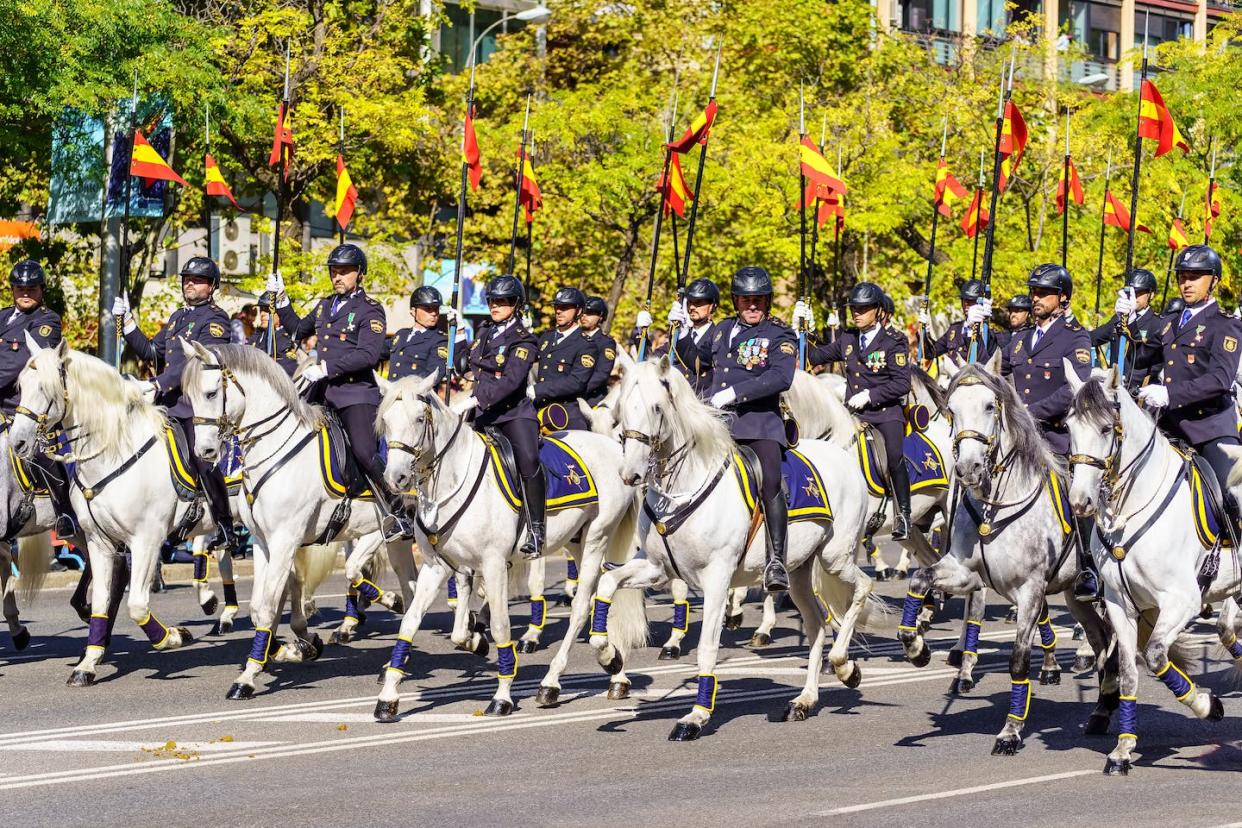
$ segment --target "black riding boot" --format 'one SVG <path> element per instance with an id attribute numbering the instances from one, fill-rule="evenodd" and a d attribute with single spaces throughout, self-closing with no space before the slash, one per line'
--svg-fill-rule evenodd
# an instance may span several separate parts
<path id="1" fill-rule="evenodd" d="M 41 464 L 36 466 L 48 490 L 50 499 L 56 518 L 54 529 L 58 538 L 68 539 L 79 533 L 80 527 L 71 505 L 70 486 L 67 473 L 63 466 L 53 461 L 47 461 L 49 468 Z"/>
<path id="2" fill-rule="evenodd" d="M 786 565 L 787 532 L 788 524 L 788 505 L 783 490 L 778 490 L 777 494 L 762 504 L 767 537 L 765 570 L 763 576 L 764 587 L 767 592 L 780 592 L 789 590 L 789 580 Z"/>
<path id="3" fill-rule="evenodd" d="M 1093 518 L 1074 518 L 1078 537 L 1078 572 L 1073 585 L 1073 594 L 1076 600 L 1083 602 L 1091 602 L 1100 597 L 1099 580 L 1095 562 L 1089 550 L 1091 545 L 1095 524 Z"/>
<path id="4" fill-rule="evenodd" d="M 212 519 L 218 529 L 208 542 L 208 548 L 228 547 L 231 551 L 238 543 L 230 508 L 227 488 L 222 470 L 215 466 L 204 467 L 200 465 L 199 470 L 200 485 L 204 493 Z"/>
<path id="5" fill-rule="evenodd" d="M 893 520 L 892 539 L 897 541 L 909 539 L 911 524 L 911 496 L 908 470 L 904 459 L 896 463 L 896 468 L 890 471 L 890 481 L 893 491 L 893 495 L 897 508 Z"/>
<path id="6" fill-rule="evenodd" d="M 544 554 L 546 517 L 546 480 L 541 467 L 533 476 L 521 478 L 523 502 L 530 531 L 520 550 L 526 559 L 531 560 L 539 558 Z"/>

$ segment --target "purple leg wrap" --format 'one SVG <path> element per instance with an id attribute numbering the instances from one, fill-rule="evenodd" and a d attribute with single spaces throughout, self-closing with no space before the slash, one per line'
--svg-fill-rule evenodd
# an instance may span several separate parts
<path id="1" fill-rule="evenodd" d="M 567 572 L 566 581 L 578 581 L 578 570 L 576 562 L 572 557 L 567 557 Z"/>
<path id="2" fill-rule="evenodd" d="M 967 620 L 966 625 L 964 648 L 964 653 L 968 653 L 973 655 L 977 655 L 979 641 L 981 629 L 981 621 L 975 620 Z"/>
<path id="3" fill-rule="evenodd" d="M 363 577 L 352 586 L 364 597 L 372 603 L 377 603 L 382 593 L 373 583 Z"/>
<path id="4" fill-rule="evenodd" d="M 924 595 L 911 592 L 908 592 L 903 605 L 903 610 L 901 622 L 898 627 L 899 630 L 909 630 L 913 631 L 917 629 L 917 619 L 923 605 Z"/>
<path id="5" fill-rule="evenodd" d="M 1233 642 L 1228 645 L 1227 649 L 1232 658 L 1237 659 L 1242 659 L 1242 642 L 1240 642 L 1235 638 Z"/>
<path id="6" fill-rule="evenodd" d="M 1045 616 L 1044 619 L 1038 622 L 1038 626 L 1041 642 L 1041 647 L 1046 650 L 1050 650 L 1055 647 L 1057 640 L 1056 634 L 1051 624 L 1049 616 Z"/>
<path id="7" fill-rule="evenodd" d="M 359 612 L 354 595 L 348 594 L 347 593 L 344 613 L 346 618 L 353 619 L 356 621 L 359 620 Z"/>
<path id="8" fill-rule="evenodd" d="M 451 602 L 458 600 L 458 589 L 457 582 L 455 577 L 450 577 L 447 582 L 448 596 L 448 600 Z"/>
<path id="9" fill-rule="evenodd" d="M 265 664 L 267 659 L 272 637 L 272 633 L 270 629 L 260 628 L 256 630 L 252 645 L 249 660 L 254 661 L 261 666 Z"/>
<path id="10" fill-rule="evenodd" d="M 689 601 L 675 601 L 673 604 L 673 619 L 672 626 L 675 631 L 685 634 L 688 630 Z"/>
<path id="11" fill-rule="evenodd" d="M 607 623 L 610 606 L 610 601 L 595 596 L 593 607 L 591 630 L 591 635 L 605 635 L 607 632 Z"/>
<path id="12" fill-rule="evenodd" d="M 717 678 L 713 675 L 698 675 L 698 682 L 695 706 L 703 709 L 709 713 L 713 712 L 717 688 Z"/>
<path id="13" fill-rule="evenodd" d="M 161 645 L 168 636 L 168 630 L 153 614 L 149 614 L 146 620 L 139 625 L 153 645 L 157 647 Z"/>
<path id="14" fill-rule="evenodd" d="M 1029 679 L 1019 681 L 1011 680 L 1011 689 L 1009 717 L 1018 721 L 1025 721 L 1029 710 L 1029 704 L 1031 696 L 1031 688 Z"/>
<path id="15" fill-rule="evenodd" d="M 412 642 L 400 637 L 394 646 L 389 664 L 389 669 L 400 670 L 402 669 L 408 657 Z"/>
<path id="16" fill-rule="evenodd" d="M 530 626 L 538 629 L 542 629 L 546 620 L 546 599 L 541 596 L 537 597 L 532 597 L 530 601 Z"/>
<path id="17" fill-rule="evenodd" d="M 107 617 L 98 615 L 92 615 L 89 621 L 87 646 L 93 646 L 102 648 L 106 648 L 108 635 L 109 625 Z"/>
<path id="18" fill-rule="evenodd" d="M 1174 695 L 1179 701 L 1183 700 L 1193 693 L 1195 689 L 1194 683 L 1175 665 L 1170 661 L 1157 676 Z"/>
<path id="19" fill-rule="evenodd" d="M 502 679 L 513 679 L 516 675 L 518 662 L 515 645 L 512 641 L 506 644 L 497 646 L 498 677 Z"/>
<path id="20" fill-rule="evenodd" d="M 1118 711 L 1118 719 L 1119 737 L 1126 736 L 1137 738 L 1137 702 L 1135 697 L 1121 696 Z"/>
<path id="21" fill-rule="evenodd" d="M 208 561 L 206 553 L 195 553 L 193 556 L 193 579 L 200 582 L 208 580 Z"/>

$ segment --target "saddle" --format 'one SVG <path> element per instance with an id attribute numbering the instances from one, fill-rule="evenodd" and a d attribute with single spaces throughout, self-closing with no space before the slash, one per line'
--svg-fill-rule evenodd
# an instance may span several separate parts
<path id="1" fill-rule="evenodd" d="M 165 430 L 164 440 L 169 462 L 170 475 L 173 486 L 179 500 L 187 503 L 202 497 L 193 455 L 189 447 L 189 442 L 179 421 L 170 419 Z"/>
<path id="2" fill-rule="evenodd" d="M 351 449 L 346 433 L 336 412 L 330 409 L 324 409 L 324 424 L 318 435 L 318 452 L 321 474 L 326 490 L 333 497 L 351 499 L 370 499 L 374 496 L 370 489 L 371 484 L 358 464 Z"/>
<path id="3" fill-rule="evenodd" d="M 540 463 L 546 482 L 545 511 L 549 513 L 565 509 L 585 506 L 598 502 L 598 491 L 592 475 L 583 460 L 570 445 L 558 437 L 544 435 L 540 441 L 539 454 Z M 494 477 L 509 507 L 522 514 L 522 493 L 513 449 L 507 438 L 498 429 L 488 428 L 483 431 L 487 443 Z"/>
<path id="4" fill-rule="evenodd" d="M 886 454 L 886 445 L 882 434 L 869 423 L 860 423 L 855 441 L 859 465 L 871 495 L 877 497 L 885 497 L 891 488 L 885 460 Z"/>
<path id="5" fill-rule="evenodd" d="M 1205 458 L 1186 445 L 1175 443 L 1174 448 L 1185 460 L 1188 466 L 1188 479 L 1190 484 L 1195 528 L 1200 542 L 1206 548 L 1210 549 L 1219 544 L 1224 547 L 1235 546 L 1236 533 L 1225 508 L 1225 500 L 1215 473 Z"/>

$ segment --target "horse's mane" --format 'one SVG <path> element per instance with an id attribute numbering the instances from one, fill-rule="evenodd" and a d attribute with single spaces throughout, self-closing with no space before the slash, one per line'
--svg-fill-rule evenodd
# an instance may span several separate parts
<path id="1" fill-rule="evenodd" d="M 1102 427 L 1113 424 L 1113 416 L 1116 411 L 1113 401 L 1107 397 L 1101 381 L 1093 375 L 1081 386 L 1071 402 L 1070 412 L 1076 417 L 1080 417 L 1088 423 L 1097 427 Z"/>
<path id="2" fill-rule="evenodd" d="M 999 401 L 1004 428 L 1013 444 L 1013 462 L 1025 473 L 1032 475 L 1051 472 L 1064 473 L 1064 461 L 1052 452 L 1045 441 L 1034 419 L 1011 383 L 992 373 L 979 363 L 973 363 L 965 366 L 952 380 L 945 398 L 950 398 L 960 385 L 977 383 L 985 386 Z"/>
<path id="3" fill-rule="evenodd" d="M 681 372 L 669 367 L 662 369 L 659 361 L 648 361 L 639 364 L 623 375 L 621 398 L 628 399 L 632 393 L 641 393 L 636 387 L 645 382 L 659 382 L 665 389 L 672 402 L 672 411 L 668 412 L 667 421 L 685 438 L 693 438 L 694 445 L 700 451 L 714 455 L 725 455 L 736 449 L 725 419 L 725 415 L 699 400 L 686 378 Z"/>
<path id="4" fill-rule="evenodd" d="M 935 406 L 942 412 L 948 412 L 947 395 L 933 377 L 911 360 L 910 371 L 912 382 L 918 385 L 920 390 L 931 398 Z"/>
<path id="5" fill-rule="evenodd" d="M 855 420 L 840 399 L 826 383 L 803 371 L 797 371 L 790 389 L 782 395 L 792 414 L 798 423 L 801 434 L 808 439 L 826 439 L 845 448 L 853 441 L 856 430 Z"/>
<path id="6" fill-rule="evenodd" d="M 70 349 L 65 357 L 66 386 L 79 434 L 89 435 L 90 445 L 101 452 L 101 458 L 115 460 L 136 450 L 131 434 L 134 425 L 144 422 L 158 434 L 167 426 L 164 410 L 145 400 L 139 388 L 119 375 L 112 366 L 92 355 Z M 59 375 L 45 368 L 37 372 L 41 391 L 52 398 L 61 393 Z M 79 445 L 78 452 L 84 453 Z"/>
<path id="7" fill-rule="evenodd" d="M 323 424 L 323 412 L 319 407 L 310 405 L 300 398 L 290 378 L 278 364 L 260 349 L 248 345 L 232 344 L 220 344 L 207 347 L 223 367 L 237 373 L 255 376 L 273 391 L 294 415 L 302 426 L 311 429 L 318 429 Z M 184 366 L 182 382 L 183 391 L 196 401 L 200 399 L 201 380 L 204 363 L 199 359 L 189 359 Z"/>

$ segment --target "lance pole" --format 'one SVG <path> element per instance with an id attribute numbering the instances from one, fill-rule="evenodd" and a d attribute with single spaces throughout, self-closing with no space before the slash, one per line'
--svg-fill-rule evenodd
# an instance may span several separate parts
<path id="1" fill-rule="evenodd" d="M 129 232 L 130 206 L 132 194 L 132 163 L 135 133 L 137 126 L 138 88 L 138 75 L 135 69 L 134 76 L 133 95 L 131 99 L 132 107 L 129 113 L 128 124 L 129 158 L 125 167 L 125 180 L 121 247 L 118 266 L 118 291 L 128 299 L 131 293 L 130 282 L 130 255 Z M 116 337 L 115 360 L 115 369 L 120 370 L 123 345 L 123 317 L 117 315 L 114 320 Z"/>
<path id="2" fill-rule="evenodd" d="M 1208 244 L 1210 240 L 1210 232 L 1213 216 L 1212 205 L 1212 201 L 1214 193 L 1216 160 L 1216 147 L 1214 135 L 1211 139 L 1211 156 L 1209 182 L 1206 196 L 1204 234 L 1204 245 Z"/>
<path id="3" fill-rule="evenodd" d="M 443 396 L 447 402 L 450 394 L 450 380 L 455 358 L 455 345 L 457 328 L 460 323 L 462 299 L 460 287 L 462 278 L 464 221 L 466 207 L 469 166 L 465 154 L 466 131 L 465 120 L 473 118 L 475 71 L 474 48 L 469 58 L 471 70 L 466 103 L 466 115 L 463 121 L 459 191 L 457 210 L 455 258 L 453 282 L 450 305 L 456 312 L 449 326 Z"/>
<path id="4" fill-rule="evenodd" d="M 1011 96 L 1013 79 L 1016 63 L 1016 50 L 1011 50 L 1011 54 L 1008 81 L 1006 85 L 1003 68 L 995 129 L 992 184 L 990 198 L 989 220 L 986 231 L 981 277 L 984 286 L 983 295 L 990 296 L 997 205 L 1000 191 L 999 181 L 1002 165 L 1000 146 L 1003 128 L 1004 110 Z M 969 362 L 977 362 L 980 333 L 979 326 L 973 326 L 970 335 Z"/>
<path id="5" fill-rule="evenodd" d="M 1068 207 L 1070 199 L 1070 166 L 1071 162 L 1070 145 L 1070 114 L 1067 107 L 1065 118 L 1065 150 L 1062 177 L 1063 194 L 1062 199 L 1062 240 L 1061 263 L 1062 267 L 1067 267 L 1068 241 Z"/>
<path id="6" fill-rule="evenodd" d="M 710 129 L 702 138 L 689 218 L 687 225 L 684 256 L 678 276 L 679 296 L 688 278 L 694 234 L 701 195 L 701 187 L 703 179 Z M 718 79 L 723 43 L 723 38 L 718 46 L 709 95 L 709 105 L 716 100 Z"/>
<path id="7" fill-rule="evenodd" d="M 799 269 L 799 300 L 806 302 L 807 278 L 806 267 L 807 263 L 806 200 L 806 178 L 799 163 L 799 203 L 800 225 L 799 234 L 800 246 Z M 798 368 L 805 368 L 806 346 L 806 337 L 805 322 L 800 319 L 798 333 Z M 805 106 L 803 88 L 800 83 L 799 92 L 799 143 L 806 137 L 805 120 Z"/>
<path id="8" fill-rule="evenodd" d="M 506 273 L 512 274 L 515 268 L 516 250 L 519 222 L 523 173 L 529 136 L 529 121 L 531 97 L 531 93 L 528 92 L 526 102 L 518 159 L 515 168 L 515 191 L 510 248 Z"/>
<path id="9" fill-rule="evenodd" d="M 977 209 L 975 230 L 973 240 L 973 246 L 971 280 L 975 279 L 977 274 L 979 247 L 979 242 L 982 219 L 982 201 L 984 182 L 985 158 L 986 150 L 980 149 L 980 157 L 979 172 L 976 193 Z"/>

